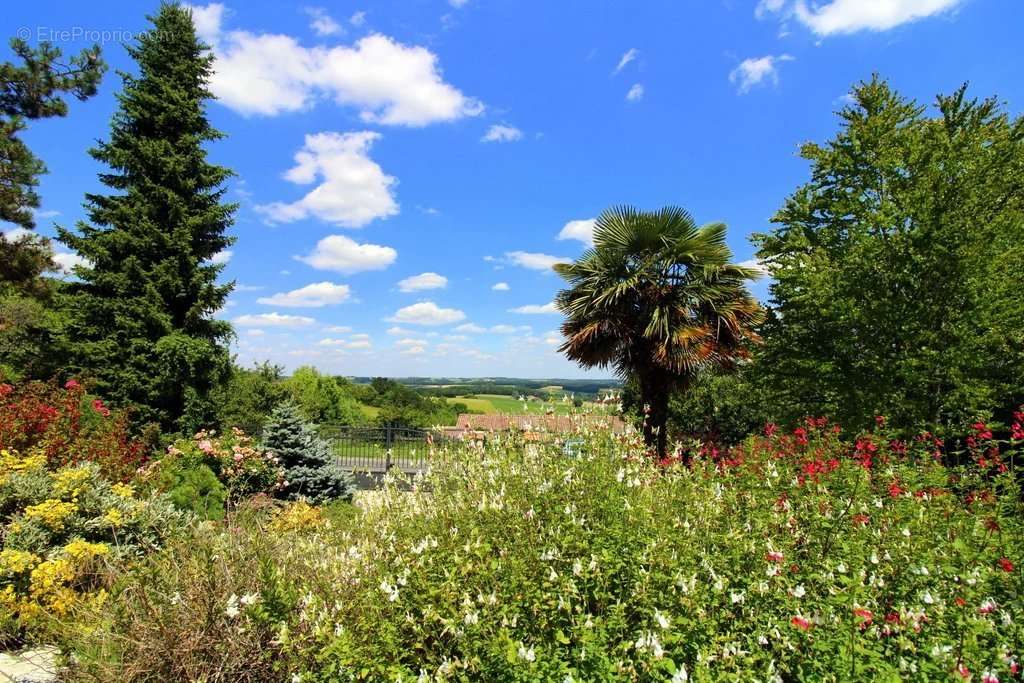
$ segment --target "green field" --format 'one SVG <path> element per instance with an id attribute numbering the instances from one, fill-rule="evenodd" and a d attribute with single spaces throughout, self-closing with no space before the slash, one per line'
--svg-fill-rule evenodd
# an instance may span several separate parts
<path id="1" fill-rule="evenodd" d="M 446 399 L 449 403 L 464 403 L 469 410 L 485 414 L 531 414 L 540 415 L 552 410 L 557 414 L 567 414 L 572 410 L 573 406 L 560 400 L 550 401 L 529 400 L 524 403 L 516 398 L 507 395 L 485 394 L 476 394 L 466 397 L 450 397 Z M 586 408 L 593 409 L 593 404 L 585 404 Z"/>

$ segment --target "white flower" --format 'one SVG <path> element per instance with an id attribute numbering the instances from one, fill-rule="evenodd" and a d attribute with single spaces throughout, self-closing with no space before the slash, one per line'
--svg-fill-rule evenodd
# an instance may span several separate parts
<path id="1" fill-rule="evenodd" d="M 934 603 L 934 600 L 929 591 L 925 591 L 922 596 L 922 601 L 926 604 L 930 605 Z"/>
<path id="2" fill-rule="evenodd" d="M 806 595 L 806 591 L 803 585 L 800 584 L 790 592 L 795 598 L 801 598 Z"/>
<path id="3" fill-rule="evenodd" d="M 388 599 L 391 603 L 397 601 L 399 597 L 399 590 L 397 586 L 389 584 L 386 579 L 381 581 L 380 588 L 381 591 L 388 595 Z"/>
<path id="4" fill-rule="evenodd" d="M 730 599 L 732 604 L 740 604 L 744 602 L 745 598 L 745 593 L 742 591 L 738 592 L 730 592 Z"/>
<path id="5" fill-rule="evenodd" d="M 258 594 L 254 593 L 250 593 L 242 596 L 239 601 L 242 606 L 248 606 L 254 604 L 258 602 L 259 598 Z"/>
<path id="6" fill-rule="evenodd" d="M 228 599 L 225 611 L 225 615 L 231 618 L 235 618 L 240 614 L 238 598 L 235 594 L 231 594 Z"/>
<path id="7" fill-rule="evenodd" d="M 519 658 L 528 662 L 534 662 L 536 658 L 535 652 L 533 646 L 527 649 L 524 644 L 520 644 L 517 653 Z"/>
<path id="8" fill-rule="evenodd" d="M 479 623 L 479 614 L 476 610 L 468 613 L 464 616 L 463 622 L 467 625 L 474 625 Z"/>
<path id="9" fill-rule="evenodd" d="M 841 574 L 845 574 L 847 572 L 847 568 L 845 564 L 841 562 L 840 562 L 838 566 L 836 567 L 836 571 Z"/>
<path id="10" fill-rule="evenodd" d="M 685 665 L 680 665 L 680 666 L 675 673 L 671 679 L 671 683 L 685 683 L 688 679 L 688 673 Z"/>
<path id="11" fill-rule="evenodd" d="M 294 673 L 291 677 L 291 683 L 301 683 L 302 678 L 300 674 L 296 673 Z"/>
<path id="12" fill-rule="evenodd" d="M 670 626 L 670 620 L 663 614 L 657 609 L 654 616 L 656 621 L 661 629 L 668 629 Z"/>
<path id="13" fill-rule="evenodd" d="M 873 552 L 870 558 L 870 562 L 875 565 L 879 564 L 879 559 L 876 553 Z"/>
<path id="14" fill-rule="evenodd" d="M 904 527 L 901 532 L 903 536 L 909 538 L 911 535 L 909 528 L 905 527 Z"/>

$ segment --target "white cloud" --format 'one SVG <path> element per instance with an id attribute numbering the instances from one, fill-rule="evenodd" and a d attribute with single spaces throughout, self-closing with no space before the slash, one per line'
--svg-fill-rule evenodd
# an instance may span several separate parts
<path id="1" fill-rule="evenodd" d="M 436 273 L 430 272 L 424 272 L 424 273 L 406 278 L 402 280 L 398 283 L 399 290 L 406 293 L 427 290 L 445 288 L 448 282 L 447 278 Z"/>
<path id="2" fill-rule="evenodd" d="M 218 39 L 221 29 L 225 7 L 220 3 L 212 3 L 204 6 L 185 5 L 191 12 L 193 24 L 199 37 L 205 42 L 212 46 Z"/>
<path id="3" fill-rule="evenodd" d="M 255 328 L 247 331 L 246 334 L 249 336 L 258 337 L 265 336 L 265 331 L 261 329 Z"/>
<path id="4" fill-rule="evenodd" d="M 399 353 L 405 355 L 419 355 L 425 353 L 426 349 L 422 346 L 413 346 L 402 349 Z"/>
<path id="5" fill-rule="evenodd" d="M 256 285 L 236 284 L 234 290 L 236 292 L 249 292 L 262 291 L 267 287 Z"/>
<path id="6" fill-rule="evenodd" d="M 371 34 L 348 46 L 306 48 L 289 35 L 222 29 L 224 6 L 220 4 L 192 8 L 194 21 L 200 34 L 214 49 L 216 59 L 210 87 L 220 102 L 244 115 L 272 115 L 311 108 L 319 99 L 333 99 L 338 105 L 358 108 L 362 120 L 381 124 L 419 126 L 478 115 L 485 109 L 480 102 L 467 96 L 443 80 L 436 55 L 424 47 L 404 45 L 383 34 Z M 314 30 L 330 29 L 336 22 L 327 23 L 314 21 Z M 353 23 L 360 23 L 353 14 Z"/>
<path id="7" fill-rule="evenodd" d="M 233 251 L 225 249 L 213 255 L 209 260 L 211 264 L 220 265 L 228 263 L 233 255 Z"/>
<path id="8" fill-rule="evenodd" d="M 510 291 L 510 286 L 505 282 L 498 282 L 491 287 L 492 290 L 497 291 Z"/>
<path id="9" fill-rule="evenodd" d="M 613 72 L 612 75 L 615 75 L 622 71 L 626 66 L 635 60 L 638 55 L 638 50 L 635 48 L 631 48 L 623 54 Z"/>
<path id="10" fill-rule="evenodd" d="M 500 124 L 495 124 L 490 127 L 481 139 L 481 141 L 486 143 L 493 142 L 513 142 L 522 139 L 523 135 L 522 131 L 516 127 Z"/>
<path id="11" fill-rule="evenodd" d="M 328 338 L 324 338 L 317 342 L 319 346 L 328 346 L 338 348 L 354 350 L 363 349 L 368 349 L 372 348 L 372 343 L 366 338 L 355 338 L 359 335 L 354 335 L 352 339 L 347 340 L 343 339 Z"/>
<path id="12" fill-rule="evenodd" d="M 457 332 L 472 334 L 477 334 L 482 333 L 486 331 L 484 327 L 471 323 L 466 323 L 458 326 L 453 329 Z"/>
<path id="13" fill-rule="evenodd" d="M 21 238 L 38 234 L 33 230 L 28 229 L 21 227 L 14 227 L 3 231 L 4 237 L 10 242 L 14 242 L 20 240 Z"/>
<path id="14" fill-rule="evenodd" d="M 644 95 L 644 86 L 638 83 L 633 85 L 626 94 L 625 99 L 632 102 L 641 100 Z"/>
<path id="15" fill-rule="evenodd" d="M 554 302 L 549 302 L 551 303 L 540 305 L 526 305 L 511 309 L 509 309 L 509 312 L 520 314 L 558 314 L 559 312 Z"/>
<path id="16" fill-rule="evenodd" d="M 817 35 L 822 36 L 853 33 L 864 30 L 873 31 L 885 31 L 907 23 L 950 11 L 962 4 L 964 0 L 837 0 L 808 6 L 807 0 L 796 0 L 792 2 L 785 0 L 761 0 L 755 8 L 755 16 L 760 19 L 772 13 L 778 13 L 786 18 L 794 17 Z"/>
<path id="17" fill-rule="evenodd" d="M 593 233 L 596 222 L 596 219 L 592 219 L 573 220 L 566 223 L 556 237 L 559 240 L 577 240 L 588 246 L 593 246 Z"/>
<path id="18" fill-rule="evenodd" d="M 755 258 L 753 258 L 738 263 L 739 266 L 755 270 L 762 275 L 769 275 L 769 271 L 765 263 Z"/>
<path id="19" fill-rule="evenodd" d="M 532 328 L 529 326 L 515 326 L 504 324 L 498 324 L 500 325 L 495 325 L 488 329 L 489 332 L 495 334 L 514 334 L 518 332 L 529 332 Z"/>
<path id="20" fill-rule="evenodd" d="M 91 265 L 89 261 L 77 253 L 71 252 L 55 252 L 52 257 L 61 272 L 66 275 L 73 274 L 73 268 L 77 266 L 87 266 Z"/>
<path id="21" fill-rule="evenodd" d="M 352 328 L 349 326 L 330 326 L 325 328 L 325 331 L 335 333 L 348 333 L 352 331 Z"/>
<path id="22" fill-rule="evenodd" d="M 327 270 L 350 274 L 358 272 L 384 269 L 397 259 L 397 251 L 390 247 L 372 244 L 360 244 L 345 236 L 339 235 L 330 235 L 318 241 L 313 251 L 307 256 L 294 258 L 320 270 Z"/>
<path id="23" fill-rule="evenodd" d="M 429 344 L 426 340 L 411 338 L 404 338 L 394 342 L 394 346 L 398 347 L 419 346 L 425 346 Z"/>
<path id="24" fill-rule="evenodd" d="M 774 13 L 781 12 L 787 0 L 760 0 L 755 8 L 755 17 L 758 19 L 762 19 L 769 14 Z"/>
<path id="25" fill-rule="evenodd" d="M 448 0 L 450 5 L 455 8 L 461 8 L 465 6 L 470 0 Z"/>
<path id="26" fill-rule="evenodd" d="M 520 251 L 514 251 L 505 253 L 506 258 L 513 264 L 527 269 L 550 272 L 553 266 L 558 263 L 570 263 L 573 259 L 566 257 L 554 256 L 542 253 L 536 253 Z"/>
<path id="27" fill-rule="evenodd" d="M 304 287 L 287 292 L 275 294 L 271 296 L 258 298 L 257 302 L 261 304 L 288 307 L 302 307 L 317 308 L 329 305 L 342 303 L 349 299 L 351 293 L 348 285 L 332 283 L 325 281 L 308 285 Z"/>
<path id="28" fill-rule="evenodd" d="M 754 87 L 767 80 L 775 86 L 778 82 L 778 66 L 781 62 L 790 61 L 795 58 L 787 54 L 777 56 L 769 55 L 758 58 L 750 58 L 746 59 L 730 72 L 729 77 L 730 82 L 736 84 L 739 93 L 744 94 Z"/>
<path id="29" fill-rule="evenodd" d="M 344 32 L 343 27 L 329 15 L 325 9 L 321 7 L 308 7 L 304 10 L 311 17 L 310 28 L 319 36 L 326 36 L 338 34 Z"/>
<path id="30" fill-rule="evenodd" d="M 57 210 L 34 210 L 33 214 L 35 218 L 42 219 L 52 218 L 61 215 L 61 212 Z"/>
<path id="31" fill-rule="evenodd" d="M 364 25 L 366 20 L 366 11 L 358 11 L 353 13 L 349 19 L 349 23 L 353 26 L 359 27 Z"/>
<path id="32" fill-rule="evenodd" d="M 328 132 L 306 135 L 304 146 L 295 156 L 296 165 L 283 174 L 285 179 L 295 184 L 308 185 L 319 180 L 323 181 L 300 200 L 290 203 L 276 202 L 255 207 L 272 223 L 287 223 L 312 217 L 344 227 L 359 228 L 378 218 L 384 218 L 397 214 L 399 210 L 392 191 L 398 180 L 384 173 L 381 167 L 367 155 L 372 144 L 381 137 L 379 133 L 362 131 L 345 133 Z"/>
<path id="33" fill-rule="evenodd" d="M 461 310 L 450 308 L 442 308 L 430 301 L 425 301 L 401 308 L 391 317 L 386 320 L 390 322 L 434 326 L 454 323 L 465 319 L 465 313 Z"/>
<path id="34" fill-rule="evenodd" d="M 238 316 L 232 322 L 236 325 L 244 327 L 303 327 L 311 325 L 316 322 L 313 318 L 302 316 L 286 315 L 274 312 L 263 314 L 253 314 Z"/>
<path id="35" fill-rule="evenodd" d="M 416 333 L 411 330 L 397 326 L 387 328 L 386 333 L 393 336 L 404 336 L 411 335 Z"/>

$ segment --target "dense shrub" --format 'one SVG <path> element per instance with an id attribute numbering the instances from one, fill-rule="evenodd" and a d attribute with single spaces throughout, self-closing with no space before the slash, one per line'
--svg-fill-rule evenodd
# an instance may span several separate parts
<path id="1" fill-rule="evenodd" d="M 180 439 L 168 447 L 166 454 L 151 463 L 142 473 L 143 479 L 157 488 L 168 492 L 175 504 L 206 519 L 220 519 L 225 509 L 248 497 L 258 494 L 269 494 L 280 490 L 285 486 L 284 473 L 275 455 L 257 448 L 251 438 L 239 429 L 235 428 L 223 434 L 202 430 L 189 439 Z"/>
<path id="2" fill-rule="evenodd" d="M 309 510 L 295 510 L 296 523 L 257 522 L 220 534 L 206 534 L 149 564 L 107 607 L 108 618 L 76 651 L 85 670 L 130 681 L 154 678 L 157 671 L 217 681 L 224 671 L 245 673 L 239 679 L 344 680 L 841 680 L 945 679 L 959 674 L 1008 680 L 1017 669 L 1024 617 L 1022 507 L 1010 473 L 1013 450 L 1000 453 L 984 424 L 975 427 L 968 466 L 947 469 L 932 437 L 904 443 L 880 429 L 848 443 L 824 420 L 815 420 L 787 434 L 774 429 L 727 452 L 708 451 L 687 465 L 645 459 L 638 443 L 624 443 L 616 455 L 596 448 L 573 459 L 535 445 L 437 452 L 432 473 L 408 492 L 391 479 L 384 490 L 363 500 L 360 517 L 331 527 L 308 521 Z M 173 643 L 211 643 L 205 668 L 185 669 Z"/>
<path id="3" fill-rule="evenodd" d="M 250 368 L 233 367 L 231 376 L 227 383 L 214 391 L 213 398 L 218 408 L 218 419 L 223 431 L 237 427 L 249 434 L 259 434 L 267 418 L 275 406 L 288 396 L 288 391 L 282 381 L 282 368 L 266 362 Z"/>
<path id="4" fill-rule="evenodd" d="M 112 483 L 102 477 L 98 465 L 91 463 L 64 466 L 54 471 L 47 469 L 44 453 L 35 450 L 24 455 L 8 450 L 0 450 L 0 607 L 0 645 L 15 643 L 24 637 L 37 635 L 48 626 L 52 617 L 63 617 L 80 602 L 102 602 L 105 596 L 97 569 L 99 563 L 116 562 L 153 550 L 183 525 L 183 519 L 164 498 L 139 498 L 130 484 Z"/>
<path id="5" fill-rule="evenodd" d="M 105 477 L 117 481 L 128 481 L 147 457 L 144 443 L 131 437 L 127 414 L 109 410 L 101 399 L 87 394 L 79 382 L 71 380 L 60 387 L 52 383 L 30 382 L 18 385 L 0 384 L 0 447 L 23 453 L 34 452 L 42 455 L 51 469 L 64 465 L 85 462 L 96 463 Z"/>
<path id="6" fill-rule="evenodd" d="M 287 401 L 275 409 L 264 431 L 263 445 L 280 462 L 284 472 L 284 482 L 277 492 L 283 497 L 294 499 L 304 499 L 314 503 L 321 503 L 333 500 L 351 498 L 354 485 L 352 477 L 338 464 L 329 444 L 319 437 L 312 426 L 303 419 L 296 404 Z"/>

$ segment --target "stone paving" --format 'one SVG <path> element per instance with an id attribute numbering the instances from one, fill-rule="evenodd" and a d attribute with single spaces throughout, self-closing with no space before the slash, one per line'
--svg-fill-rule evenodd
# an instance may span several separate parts
<path id="1" fill-rule="evenodd" d="M 0 683 L 51 683 L 57 680 L 57 650 L 53 648 L 40 648 L 32 650 L 27 650 L 17 653 L 0 653 Z"/>

